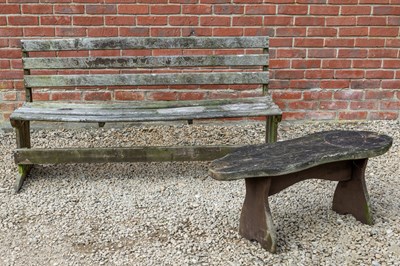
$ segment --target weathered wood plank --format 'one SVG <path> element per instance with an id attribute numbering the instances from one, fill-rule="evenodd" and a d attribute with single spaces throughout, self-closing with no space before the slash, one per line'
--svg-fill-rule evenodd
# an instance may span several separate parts
<path id="1" fill-rule="evenodd" d="M 264 72 L 215 72 L 211 73 L 186 73 L 152 74 L 128 74 L 106 75 L 48 75 L 26 76 L 24 77 L 26 87 L 52 87 L 81 86 L 115 86 L 138 85 L 185 85 L 194 84 L 198 85 L 205 84 L 257 84 L 268 83 L 268 73 Z"/>
<path id="2" fill-rule="evenodd" d="M 22 40 L 21 42 L 23 51 L 52 51 L 75 50 L 97 50 L 120 49 L 228 49 L 245 48 L 249 49 L 254 48 L 264 48 L 268 47 L 268 37 L 182 37 L 116 37 L 114 38 L 84 38 L 62 39 L 32 40 Z"/>
<path id="3" fill-rule="evenodd" d="M 296 172 L 320 165 L 338 161 L 362 159 L 377 156 L 385 153 L 392 145 L 392 138 L 388 136 L 366 131 L 326 131 L 312 134 L 304 137 L 294 139 L 270 144 L 252 145 L 238 149 L 237 151 L 213 162 L 210 166 L 210 173 L 213 178 L 220 180 L 233 180 L 245 178 L 276 176 L 280 176 Z"/>
<path id="4" fill-rule="evenodd" d="M 20 165 L 39 164 L 79 163 L 95 163 L 118 162 L 154 162 L 177 161 L 209 161 L 221 157 L 238 148 L 240 146 L 199 146 L 177 147 L 157 147 L 147 146 L 145 147 L 119 148 L 75 148 L 53 149 L 17 149 L 14 153 L 15 162 Z"/>
<path id="5" fill-rule="evenodd" d="M 260 54 L 258 55 L 237 55 L 221 56 L 215 55 L 193 56 L 151 56 L 129 57 L 99 57 L 55 58 L 24 58 L 23 61 L 24 69 L 87 69 L 126 68 L 150 68 L 173 67 L 193 67 L 197 66 L 201 67 L 210 66 L 264 66 L 268 64 L 268 55 Z"/>
<path id="6" fill-rule="evenodd" d="M 240 102 L 222 103 L 219 106 L 214 99 L 211 105 L 200 106 L 195 102 L 195 104 L 186 106 L 155 108 L 144 108 L 144 106 L 137 108 L 134 105 L 124 104 L 124 108 L 109 108 L 110 104 L 96 105 L 97 108 L 87 106 L 91 104 L 74 104 L 72 108 L 65 104 L 44 104 L 45 108 L 34 104 L 27 104 L 13 112 L 10 118 L 12 120 L 58 121 L 63 122 L 133 122 L 160 121 L 188 120 L 197 119 L 230 118 L 235 117 L 247 117 L 277 115 L 281 115 L 281 110 L 271 101 Z M 117 106 L 122 106 L 122 103 Z M 151 102 L 155 105 L 157 103 Z"/>

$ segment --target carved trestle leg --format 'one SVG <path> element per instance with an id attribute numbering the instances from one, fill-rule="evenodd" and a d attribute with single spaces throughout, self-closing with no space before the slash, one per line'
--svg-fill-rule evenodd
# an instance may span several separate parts
<path id="1" fill-rule="evenodd" d="M 370 206 L 369 198 L 365 181 L 365 171 L 367 164 L 368 159 L 361 159 L 352 161 L 352 168 L 351 179 L 346 181 L 340 181 L 337 186 L 334 195 L 332 209 L 336 212 L 340 214 L 351 214 L 359 221 L 365 224 L 372 224 L 373 222 Z"/>
<path id="2" fill-rule="evenodd" d="M 17 148 L 31 148 L 30 133 L 30 122 L 28 121 L 11 121 L 13 127 L 15 128 L 16 132 L 16 136 Z M 14 187 L 16 193 L 19 191 L 23 184 L 25 179 L 28 175 L 33 165 L 28 164 L 24 165 L 19 164 L 18 167 L 18 172 L 16 180 Z"/>
<path id="3" fill-rule="evenodd" d="M 249 178 L 245 179 L 246 187 L 246 194 L 244 203 L 242 209 L 240 220 L 240 225 L 239 232 L 245 239 L 254 240 L 260 243 L 263 248 L 273 253 L 276 252 L 276 235 L 270 210 L 268 201 L 269 191 L 271 184 L 271 178 Z"/>

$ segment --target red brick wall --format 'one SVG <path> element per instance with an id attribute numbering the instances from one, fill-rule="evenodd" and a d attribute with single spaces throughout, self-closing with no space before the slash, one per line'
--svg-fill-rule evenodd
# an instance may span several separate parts
<path id="1" fill-rule="evenodd" d="M 400 101 L 400 41 L 399 36 L 400 14 L 400 0 L 128 0 L 0 0 L 0 120 L 7 120 L 12 110 L 24 100 L 19 43 L 20 38 L 104 36 L 236 36 L 271 35 L 270 91 L 276 101 L 285 112 L 284 119 L 290 120 L 319 119 L 399 119 Z M 70 91 L 52 95 L 52 99 L 62 99 L 69 96 L 83 100 L 124 98 L 141 99 L 143 95 L 127 92 L 118 96 L 111 92 L 95 92 L 86 97 Z M 172 95 L 160 93 L 159 99 Z M 186 98 L 196 98 L 196 94 L 188 94 Z M 44 100 L 49 94 L 43 94 Z"/>

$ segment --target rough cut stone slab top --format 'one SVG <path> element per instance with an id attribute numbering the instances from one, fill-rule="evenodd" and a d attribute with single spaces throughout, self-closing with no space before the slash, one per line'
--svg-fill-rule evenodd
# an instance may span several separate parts
<path id="1" fill-rule="evenodd" d="M 325 131 L 290 140 L 267 144 L 250 145 L 239 148 L 234 152 L 214 161 L 210 165 L 209 173 L 214 179 L 221 180 L 235 180 L 245 178 L 258 177 L 277 176 L 295 172 L 330 162 L 373 157 L 383 154 L 388 151 L 392 144 L 392 138 L 388 136 L 366 131 Z"/>

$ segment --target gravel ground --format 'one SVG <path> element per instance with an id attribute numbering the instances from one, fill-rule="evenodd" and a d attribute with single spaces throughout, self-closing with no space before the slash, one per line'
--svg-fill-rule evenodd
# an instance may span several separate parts
<path id="1" fill-rule="evenodd" d="M 243 181 L 221 182 L 211 179 L 207 173 L 207 163 L 194 162 L 186 163 L 131 163 L 36 166 L 19 194 L 13 194 L 12 188 L 17 170 L 13 162 L 14 134 L 0 131 L 0 154 L 2 161 L 0 168 L 0 265 L 375 265 L 400 265 L 400 121 L 372 121 L 374 122 L 280 124 L 279 139 L 295 138 L 311 132 L 332 129 L 347 129 L 370 130 L 388 134 L 394 138 L 394 144 L 390 151 L 384 155 L 370 160 L 366 176 L 375 224 L 371 226 L 363 225 L 350 216 L 337 215 L 330 208 L 336 182 L 316 180 L 308 180 L 297 184 L 271 197 L 270 203 L 278 237 L 278 254 L 271 254 L 262 249 L 259 245 L 241 238 L 237 232 L 241 207 L 245 192 Z M 215 124 L 217 125 L 151 125 L 139 127 L 93 129 L 55 130 L 35 130 L 33 134 L 35 147 L 66 146 L 164 145 L 171 144 L 262 143 L 265 127 L 260 124 L 242 124 L 238 126 Z"/>

